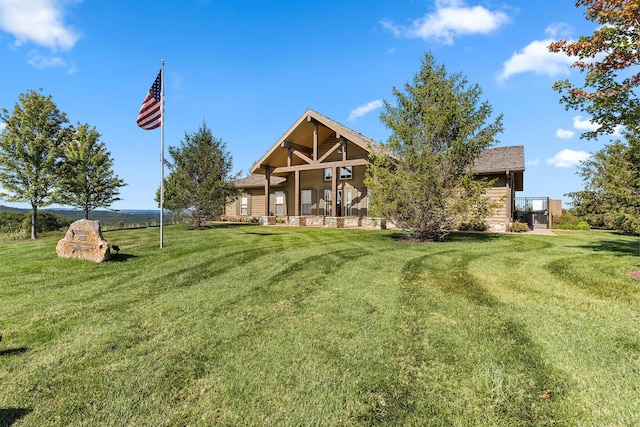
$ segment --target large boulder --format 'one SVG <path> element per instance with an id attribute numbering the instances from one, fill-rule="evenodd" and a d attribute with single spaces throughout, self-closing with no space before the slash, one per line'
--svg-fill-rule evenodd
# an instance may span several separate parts
<path id="1" fill-rule="evenodd" d="M 63 239 L 59 240 L 56 247 L 56 251 L 59 257 L 64 258 L 78 258 L 96 262 L 102 262 L 110 259 L 110 248 L 107 242 L 102 236 L 100 222 L 93 220 L 83 220 L 74 221 L 70 226 Z"/>

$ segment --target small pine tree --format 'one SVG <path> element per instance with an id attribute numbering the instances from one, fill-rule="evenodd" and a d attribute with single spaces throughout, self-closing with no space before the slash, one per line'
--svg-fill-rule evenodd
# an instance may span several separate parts
<path id="1" fill-rule="evenodd" d="M 237 191 L 231 182 L 238 177 L 232 174 L 232 159 L 223 140 L 214 137 L 210 130 L 204 122 L 196 133 L 186 133 L 179 147 L 169 147 L 168 151 L 171 158 L 167 163 L 171 171 L 164 183 L 165 196 L 164 207 L 179 215 L 186 211 L 191 211 L 195 229 L 202 229 L 202 221 L 220 216 L 229 200 L 237 195 Z M 160 201 L 159 190 L 155 200 Z"/>
<path id="2" fill-rule="evenodd" d="M 406 83 L 403 92 L 394 87 L 393 92 L 397 105 L 393 106 L 385 101 L 381 119 L 392 132 L 390 139 L 383 149 L 372 153 L 365 183 L 374 193 L 372 203 L 374 212 L 390 220 L 419 239 L 442 241 L 453 227 L 453 222 L 464 212 L 474 209 L 476 217 L 490 210 L 484 194 L 491 182 L 473 180 L 472 166 L 482 151 L 494 144 L 496 134 L 502 131 L 502 115 L 487 125 L 492 112 L 490 104 L 478 101 L 482 93 L 478 85 L 468 85 L 466 78 L 459 74 L 448 75 L 444 67 L 437 64 L 431 54 L 427 53 L 423 59 L 421 71 L 415 76 L 412 84 Z"/>

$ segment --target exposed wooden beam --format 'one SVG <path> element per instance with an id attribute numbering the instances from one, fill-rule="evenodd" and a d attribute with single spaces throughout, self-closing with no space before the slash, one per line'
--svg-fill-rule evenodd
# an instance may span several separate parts
<path id="1" fill-rule="evenodd" d="M 285 141 L 281 143 L 281 147 L 283 147 L 293 149 L 309 155 L 311 155 L 313 151 L 313 149 L 308 147 L 303 146 L 298 144 L 286 141 Z"/>
<path id="2" fill-rule="evenodd" d="M 341 142 L 339 142 L 333 145 L 319 160 L 318 162 L 321 163 L 332 154 L 341 146 Z"/>
<path id="3" fill-rule="evenodd" d="M 352 166 L 360 166 L 367 165 L 368 161 L 365 159 L 354 159 L 350 160 L 325 163 L 321 163 L 307 164 L 288 167 L 278 167 L 271 169 L 271 174 L 276 174 L 291 173 L 296 171 L 315 170 L 322 170 L 328 167 L 335 167 L 333 168 Z"/>
<path id="4" fill-rule="evenodd" d="M 318 161 L 318 123 L 314 121 L 313 136 L 313 157 L 314 161 Z"/>
<path id="5" fill-rule="evenodd" d="M 317 163 L 313 161 L 313 160 L 302 153 L 294 149 L 293 151 L 292 149 L 292 153 L 304 161 L 310 164 L 312 164 Z"/>

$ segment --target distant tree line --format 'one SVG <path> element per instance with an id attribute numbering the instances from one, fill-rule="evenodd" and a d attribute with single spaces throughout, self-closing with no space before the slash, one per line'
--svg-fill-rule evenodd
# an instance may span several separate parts
<path id="1" fill-rule="evenodd" d="M 66 114 L 58 109 L 51 96 L 46 96 L 33 90 L 21 94 L 12 111 L 3 108 L 0 112 L 0 120 L 6 125 L 0 134 L 0 185 L 3 191 L 0 197 L 10 202 L 25 202 L 31 205 L 31 238 L 36 240 L 38 231 L 38 209 L 54 203 L 71 206 L 82 210 L 88 220 L 90 211 L 100 207 L 108 207 L 119 199 L 119 189 L 127 184 L 112 171 L 113 161 L 110 154 L 96 129 L 87 124 L 68 125 Z"/>
<path id="2" fill-rule="evenodd" d="M 0 233 L 19 233 L 28 232 L 31 227 L 31 219 L 29 213 L 19 212 L 0 212 Z M 39 214 L 36 231 L 39 233 L 51 231 L 56 231 L 67 227 L 71 224 L 72 220 L 63 216 L 54 214 L 49 212 L 40 212 Z"/>

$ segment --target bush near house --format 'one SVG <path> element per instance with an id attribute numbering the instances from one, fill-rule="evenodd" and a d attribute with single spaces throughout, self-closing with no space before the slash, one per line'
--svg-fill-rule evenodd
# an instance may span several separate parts
<path id="1" fill-rule="evenodd" d="M 515 221 L 514 223 L 509 226 L 509 232 L 514 232 L 518 233 L 523 232 L 528 232 L 529 228 L 527 224 L 519 221 Z"/>
<path id="2" fill-rule="evenodd" d="M 552 229 L 578 230 L 587 230 L 591 229 L 590 225 L 587 222 L 568 211 L 563 211 L 563 215 L 554 215 L 552 219 Z"/>
<path id="3" fill-rule="evenodd" d="M 486 221 L 479 219 L 472 219 L 474 220 L 460 222 L 458 226 L 458 231 L 486 231 L 489 229 L 489 225 Z"/>

